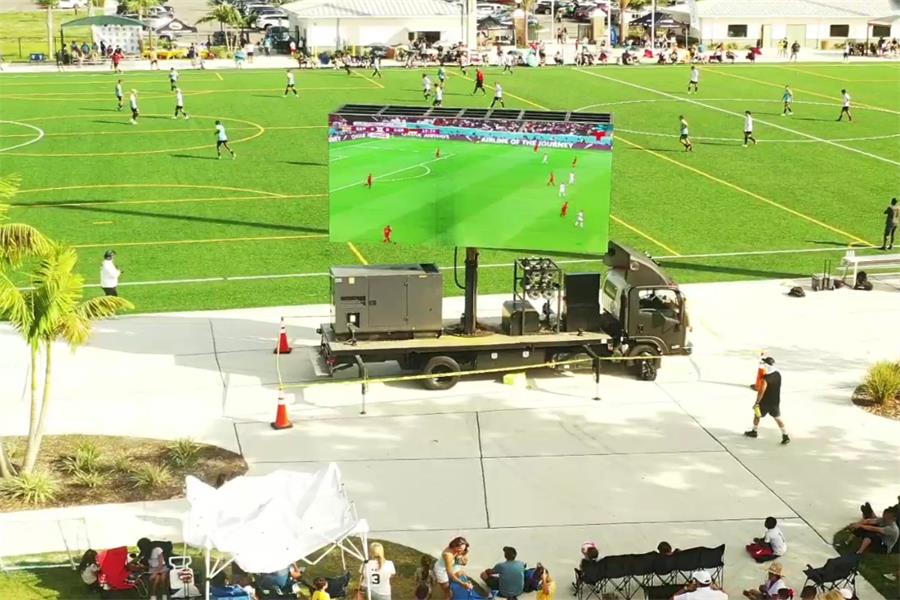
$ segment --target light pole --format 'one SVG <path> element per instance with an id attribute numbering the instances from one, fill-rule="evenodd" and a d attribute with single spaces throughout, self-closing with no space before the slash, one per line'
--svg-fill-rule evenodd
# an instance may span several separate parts
<path id="1" fill-rule="evenodd" d="M 657 4 L 656 0 L 652 0 L 651 11 L 651 51 L 655 53 L 655 45 L 656 9 Z"/>

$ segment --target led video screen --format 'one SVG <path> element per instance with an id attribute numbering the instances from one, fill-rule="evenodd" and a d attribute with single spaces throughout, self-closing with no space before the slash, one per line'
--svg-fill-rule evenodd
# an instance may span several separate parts
<path id="1" fill-rule="evenodd" d="M 521 111 L 483 111 L 440 109 L 444 112 L 463 116 L 435 116 L 436 109 L 419 116 L 398 115 L 398 107 L 390 107 L 393 114 L 357 114 L 346 110 L 330 115 L 329 135 L 330 239 L 343 242 L 415 244 L 594 254 L 606 253 L 609 227 L 613 123 L 587 120 L 570 121 L 564 112 L 561 119 L 523 119 Z M 480 119 L 467 116 L 471 112 L 488 113 Z M 496 118 L 498 113 L 512 114 L 516 118 Z"/>

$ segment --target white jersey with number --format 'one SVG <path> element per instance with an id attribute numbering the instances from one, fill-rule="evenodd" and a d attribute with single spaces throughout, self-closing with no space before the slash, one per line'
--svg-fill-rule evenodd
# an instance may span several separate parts
<path id="1" fill-rule="evenodd" d="M 180 107 L 184 106 L 183 95 L 180 89 L 176 92 L 176 106 Z"/>
<path id="2" fill-rule="evenodd" d="M 844 93 L 842 97 L 843 99 L 843 107 L 846 108 L 850 108 L 851 102 L 851 98 L 849 94 L 848 93 Z"/>
<path id="3" fill-rule="evenodd" d="M 495 88 L 495 97 L 498 98 L 502 98 L 503 94 L 503 89 L 498 83 Z"/>
<path id="4" fill-rule="evenodd" d="M 744 131 L 747 132 L 752 132 L 753 130 L 753 119 L 751 115 L 747 115 L 745 116 L 745 120 Z"/>
<path id="5" fill-rule="evenodd" d="M 699 72 L 700 71 L 695 68 L 694 67 L 691 71 L 691 76 L 690 81 L 693 83 L 698 83 L 699 81 L 700 76 Z"/>
<path id="6" fill-rule="evenodd" d="M 391 598 L 391 576 L 395 575 L 396 571 L 394 563 L 387 559 L 379 569 L 378 561 L 374 559 L 370 559 L 365 565 L 365 575 L 368 587 L 373 596 L 377 596 L 381 598 Z"/>
<path id="7" fill-rule="evenodd" d="M 292 72 L 287 74 L 287 85 L 291 86 L 295 85 L 295 76 Z"/>

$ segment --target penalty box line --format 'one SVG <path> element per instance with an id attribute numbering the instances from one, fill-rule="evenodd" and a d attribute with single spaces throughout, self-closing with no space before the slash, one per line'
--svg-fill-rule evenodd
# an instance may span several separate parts
<path id="1" fill-rule="evenodd" d="M 118 283 L 120 287 L 138 287 L 145 286 L 232 282 L 286 279 L 298 279 L 326 277 L 330 274 L 326 272 L 307 272 L 303 273 L 291 273 L 256 275 L 221 276 L 193 278 L 135 281 Z M 755 251 L 670 255 L 654 256 L 654 260 L 660 260 L 676 262 L 681 260 L 725 258 L 795 254 L 809 254 L 844 252 L 848 249 L 847 248 L 813 248 Z M 602 262 L 602 256 L 595 259 L 574 259 L 558 260 L 556 264 L 580 264 Z M 479 265 L 479 268 L 493 269 L 498 268 L 509 268 L 511 263 L 490 263 Z M 440 266 L 440 271 L 448 271 L 455 268 L 452 266 Z M 85 284 L 89 288 L 100 288 L 99 284 Z"/>

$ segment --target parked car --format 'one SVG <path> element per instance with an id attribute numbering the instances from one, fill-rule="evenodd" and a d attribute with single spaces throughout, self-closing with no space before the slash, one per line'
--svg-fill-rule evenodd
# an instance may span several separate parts
<path id="1" fill-rule="evenodd" d="M 258 30 L 267 30 L 271 27 L 275 26 L 280 27 L 287 27 L 289 23 L 288 17 L 275 14 L 267 14 L 257 18 L 255 23 Z"/>
<path id="2" fill-rule="evenodd" d="M 87 4 L 86 0 L 59 0 L 58 9 L 67 9 L 84 8 Z"/>

